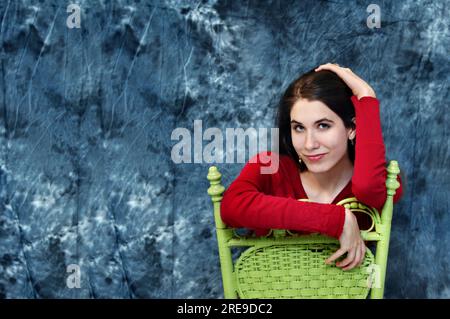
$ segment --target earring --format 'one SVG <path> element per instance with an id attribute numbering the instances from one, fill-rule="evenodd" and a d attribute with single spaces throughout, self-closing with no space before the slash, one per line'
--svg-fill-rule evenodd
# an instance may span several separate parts
<path id="1" fill-rule="evenodd" d="M 354 145 L 354 139 L 350 139 L 350 142 L 353 147 Z"/>
<path id="2" fill-rule="evenodd" d="M 299 155 L 299 160 L 298 160 L 301 165 L 302 161 L 302 160 L 300 156 Z"/>

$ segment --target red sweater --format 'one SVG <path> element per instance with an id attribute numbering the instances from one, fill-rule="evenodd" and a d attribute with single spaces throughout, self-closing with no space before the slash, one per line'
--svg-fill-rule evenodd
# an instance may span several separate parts
<path id="1" fill-rule="evenodd" d="M 270 152 L 259 154 L 247 163 L 237 178 L 225 192 L 221 204 L 221 218 L 229 227 L 254 229 L 257 235 L 263 235 L 270 229 L 286 229 L 309 233 L 318 232 L 332 237 L 339 238 L 342 232 L 345 219 L 345 208 L 335 204 L 344 199 L 350 197 L 355 197 L 361 202 L 378 209 L 380 213 L 387 196 L 385 183 L 387 174 L 386 170 L 385 149 L 382 134 L 379 110 L 379 101 L 372 97 L 363 97 L 359 100 L 354 95 L 351 99 L 355 107 L 356 119 L 356 137 L 354 169 L 352 179 L 330 204 L 307 202 L 300 202 L 296 199 L 307 198 L 300 179 L 300 172 L 293 159 L 286 155 L 280 155 Z M 261 167 L 271 165 L 267 158 L 259 159 L 262 155 L 275 157 L 279 160 L 279 169 L 274 174 L 261 174 Z M 356 214 L 361 229 L 366 229 L 365 225 L 369 226 L 367 214 Z M 398 201 L 402 194 L 402 185 L 394 197 L 394 202 Z"/>

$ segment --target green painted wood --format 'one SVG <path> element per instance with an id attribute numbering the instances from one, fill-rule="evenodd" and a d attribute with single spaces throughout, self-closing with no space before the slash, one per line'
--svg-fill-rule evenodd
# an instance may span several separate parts
<path id="1" fill-rule="evenodd" d="M 382 238 L 377 243 L 375 263 L 377 267 L 373 270 L 375 275 L 374 282 L 374 286 L 371 292 L 371 299 L 382 299 L 384 294 L 384 290 L 388 256 L 393 210 L 393 198 L 400 184 L 397 180 L 397 176 L 400 172 L 400 170 L 397 161 L 390 161 L 387 170 L 388 173 L 386 181 L 387 193 L 387 198 L 382 210 L 381 217 L 381 222 L 377 229 Z"/>
<path id="2" fill-rule="evenodd" d="M 224 292 L 225 299 L 233 299 L 237 298 L 237 292 L 235 287 L 233 269 L 233 264 L 231 251 L 227 245 L 227 243 L 233 236 L 233 231 L 227 227 L 220 217 L 220 203 L 222 199 L 222 195 L 225 189 L 221 184 L 221 174 L 215 166 L 211 166 L 209 170 L 207 178 L 210 182 L 210 186 L 208 189 L 208 193 L 210 196 L 213 203 L 215 224 L 216 226 L 216 231 L 221 269 Z"/>

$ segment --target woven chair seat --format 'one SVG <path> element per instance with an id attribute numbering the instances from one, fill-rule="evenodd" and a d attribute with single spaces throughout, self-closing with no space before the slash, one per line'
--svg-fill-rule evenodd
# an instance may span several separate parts
<path id="1" fill-rule="evenodd" d="M 295 245 L 273 245 L 265 247 L 250 248 L 241 254 L 235 265 L 235 271 L 237 290 L 240 298 L 248 298 L 255 299 L 262 298 L 266 299 L 273 298 L 331 298 L 335 299 L 348 298 L 367 298 L 370 289 L 371 283 L 370 265 L 374 262 L 374 256 L 368 248 L 362 265 L 349 271 L 345 271 L 335 266 L 326 265 L 324 261 L 332 255 L 339 247 L 334 244 L 297 244 Z"/>

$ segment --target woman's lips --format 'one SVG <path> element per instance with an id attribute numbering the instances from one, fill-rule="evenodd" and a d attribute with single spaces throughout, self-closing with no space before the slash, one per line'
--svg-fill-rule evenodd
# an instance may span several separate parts
<path id="1" fill-rule="evenodd" d="M 313 156 L 307 156 L 307 158 L 311 161 L 318 161 L 323 158 L 326 154 L 326 153 L 324 154 L 320 154 Z"/>

